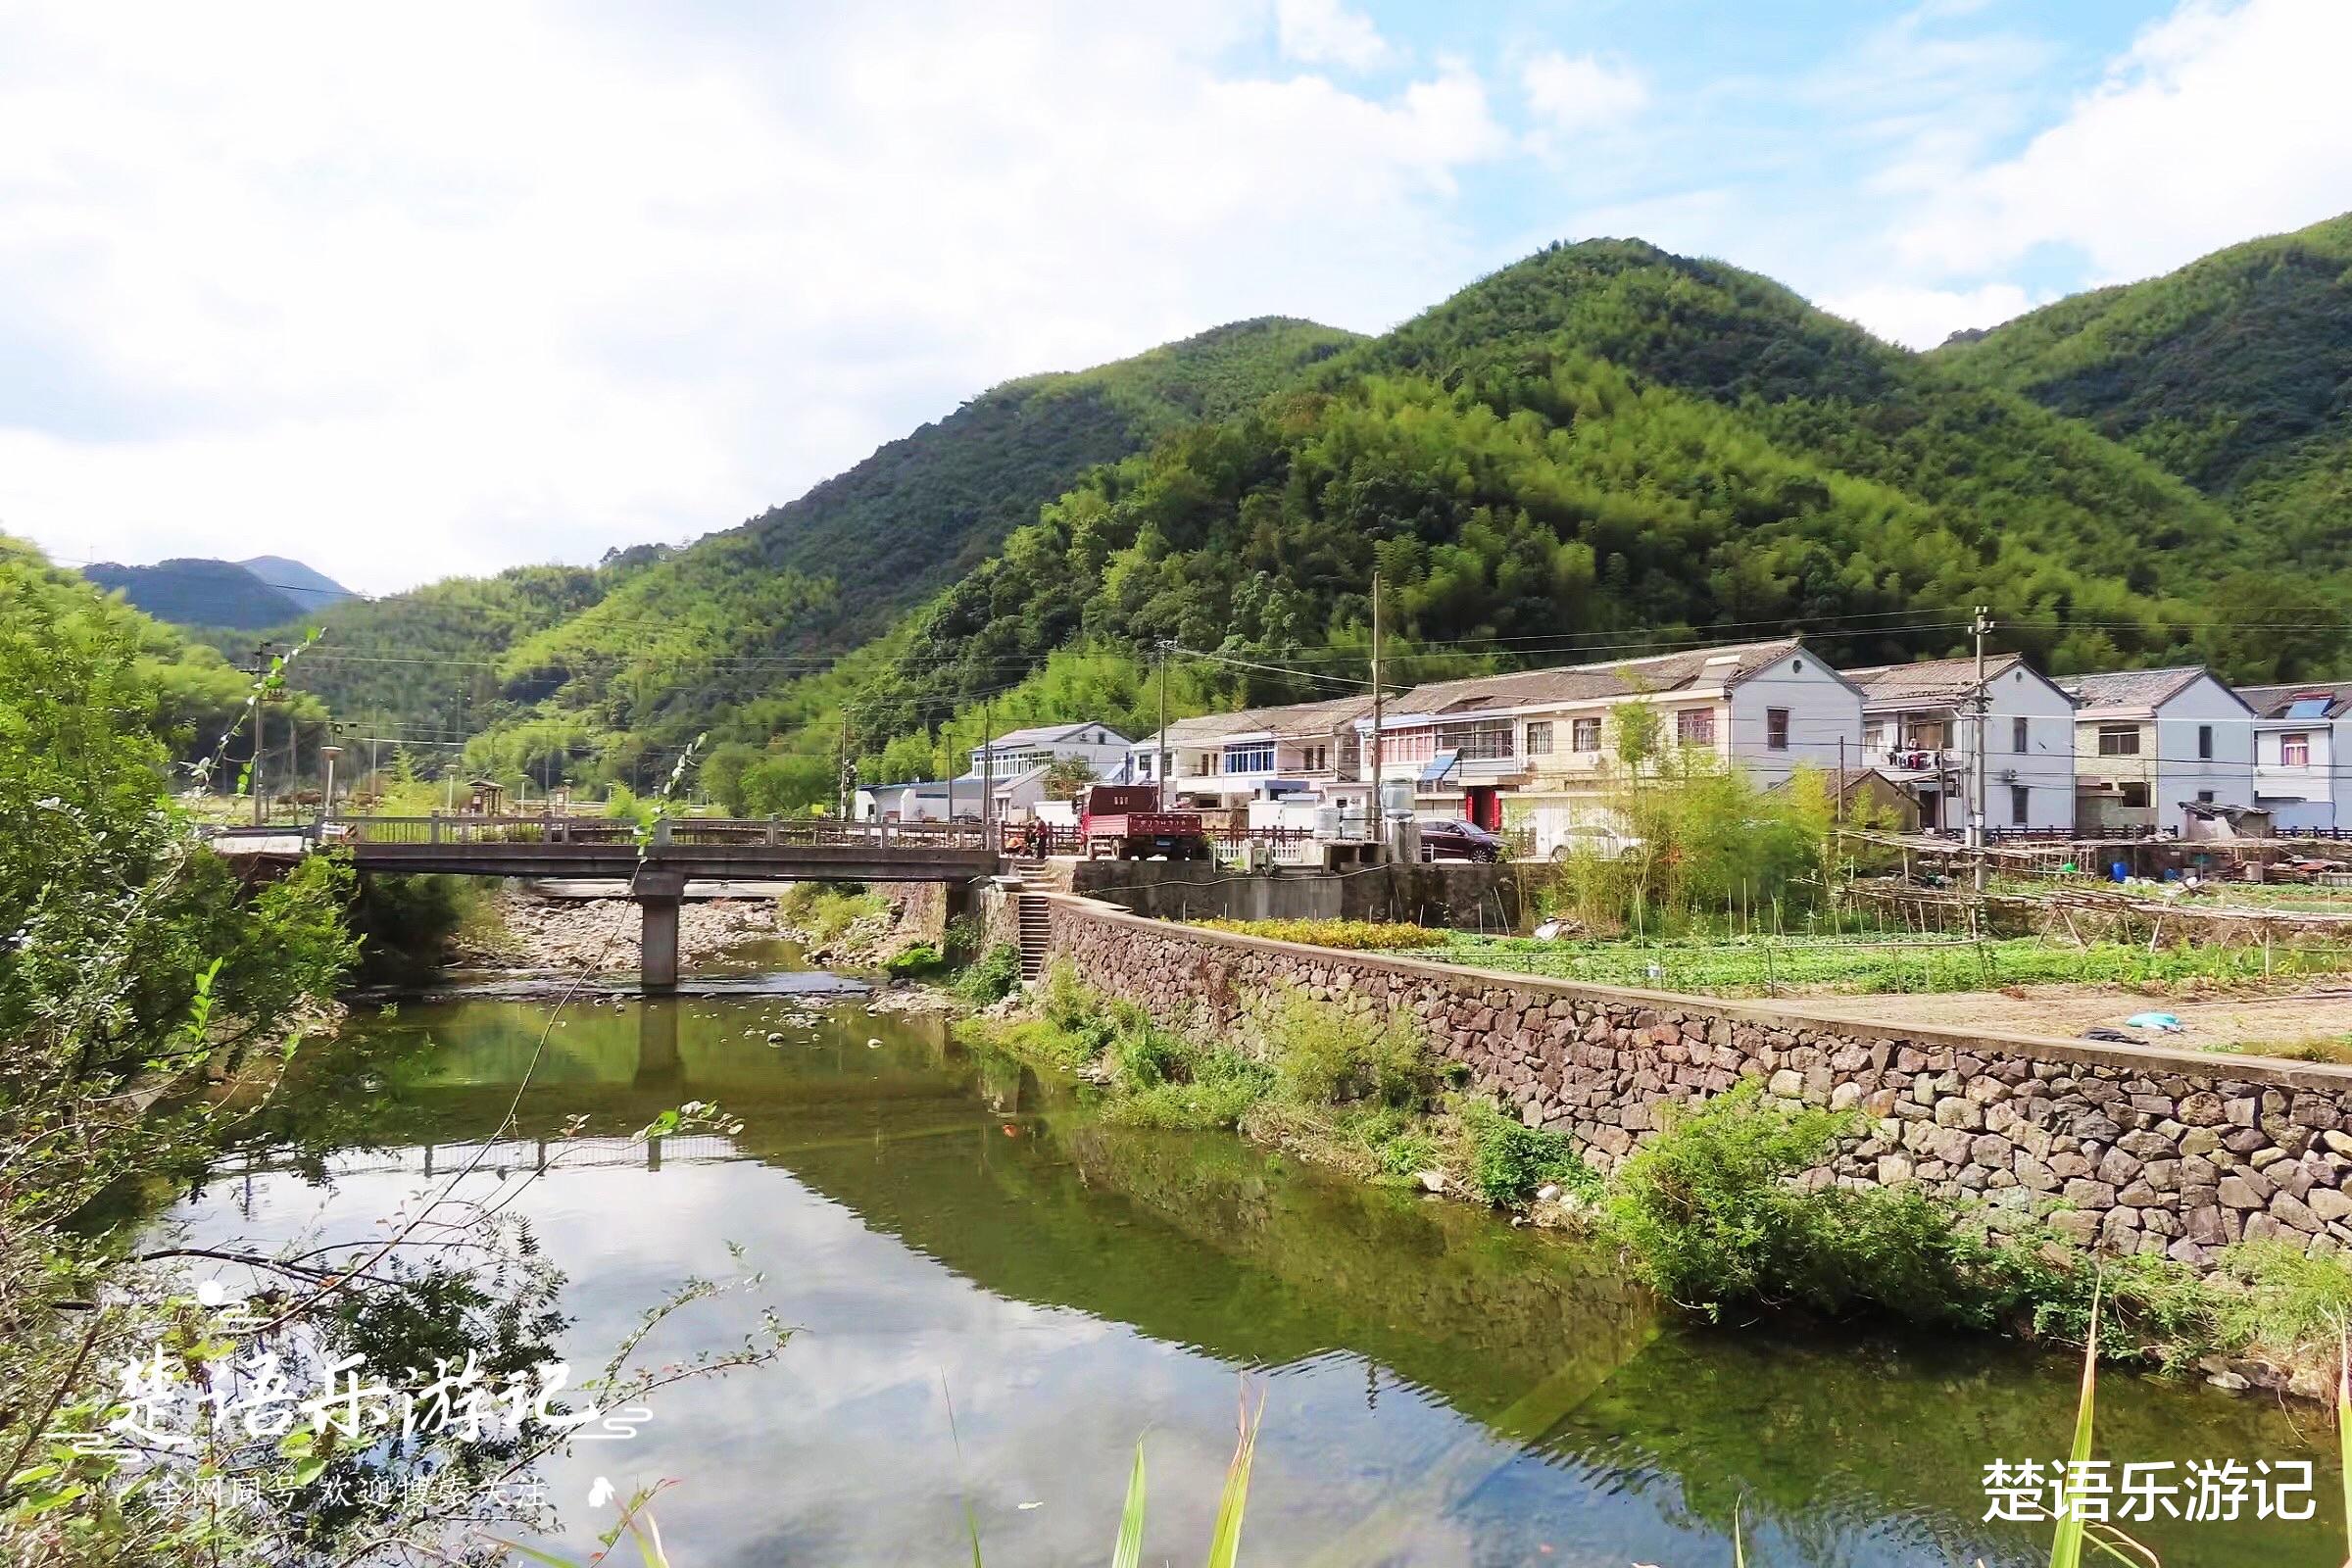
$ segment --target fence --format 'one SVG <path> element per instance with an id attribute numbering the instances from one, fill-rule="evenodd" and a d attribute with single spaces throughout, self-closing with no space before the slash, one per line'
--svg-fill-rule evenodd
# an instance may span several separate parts
<path id="1" fill-rule="evenodd" d="M 742 819 L 667 817 L 656 821 L 651 838 L 655 844 L 810 847 L 987 850 L 995 843 L 996 829 L 976 823 L 919 822 L 847 822 L 834 819 Z M 495 816 L 435 813 L 424 817 L 334 816 L 315 825 L 319 838 L 330 844 L 612 844 L 633 842 L 640 829 L 627 819 L 556 816 Z"/>

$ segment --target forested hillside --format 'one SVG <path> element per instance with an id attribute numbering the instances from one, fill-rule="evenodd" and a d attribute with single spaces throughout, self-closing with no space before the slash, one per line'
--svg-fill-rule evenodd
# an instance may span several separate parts
<path id="1" fill-rule="evenodd" d="M 1369 581 L 1383 572 L 1407 680 L 1480 660 L 1506 664 L 1796 626 L 1855 661 L 1898 660 L 1955 649 L 1971 603 L 1997 607 L 2007 644 L 2059 670 L 2176 658 L 2214 658 L 2249 672 L 2301 671 L 2334 650 L 2207 634 L 2211 609 L 2283 591 L 2281 575 L 2249 570 L 2249 544 L 2226 508 L 2078 422 L 1875 340 L 1761 277 L 1628 241 L 1550 248 L 1326 366 L 1315 389 L 1195 432 L 1088 479 L 928 610 L 889 676 L 868 686 L 860 714 L 887 741 L 937 715 L 942 691 L 970 697 L 1017 678 L 1052 650 L 1083 645 L 1095 659 L 1135 659 L 1155 641 L 1316 672 L 1320 679 L 1222 666 L 1217 681 L 1250 700 L 1297 699 L 1364 678 Z"/>
<path id="2" fill-rule="evenodd" d="M 1959 377 L 2019 392 L 2128 445 L 2230 506 L 2273 557 L 2334 569 L 2352 562 L 2352 215 L 2218 252 L 2166 276 L 2071 297 L 1984 333 L 1949 343 L 1930 357 Z"/>
<path id="3" fill-rule="evenodd" d="M 253 679 L 240 671 L 217 649 L 195 640 L 115 597 L 96 594 L 84 575 L 54 566 L 30 544 L 0 533 L 0 574 L 9 597 L 42 602 L 57 624 L 89 627 L 93 634 L 122 639 L 136 649 L 134 672 L 141 690 L 153 697 L 152 726 L 181 761 L 208 755 L 245 706 Z M 272 756 L 282 747 L 314 745 L 322 737 L 328 711 L 316 697 L 296 692 L 286 704 L 270 709 Z M 241 763 L 250 753 L 241 737 L 226 756 L 231 764 Z M 0 598 L 0 613 L 7 613 L 10 601 Z"/>
<path id="4" fill-rule="evenodd" d="M 470 766 L 643 783 L 695 735 L 709 735 L 708 781 L 736 807 L 774 810 L 832 798 L 844 741 L 867 777 L 956 767 L 983 724 L 1088 715 L 1146 728 L 1156 708 L 1152 650 L 1173 645 L 1172 708 L 1334 695 L 1366 679 L 1370 581 L 1385 577 L 1395 681 L 1801 628 L 1835 657 L 1876 662 L 1956 651 L 1970 605 L 1993 606 L 2003 641 L 2054 670 L 2201 659 L 2247 679 L 2332 673 L 2344 654 L 2345 585 L 2234 514 L 2242 493 L 2202 490 L 2141 451 L 2029 396 L 2041 382 L 1994 376 L 1985 346 L 1920 357 L 1884 344 L 1763 277 L 1627 240 L 1549 247 L 1374 340 L 1287 321 L 1248 322 L 1102 369 L 1002 386 L 790 505 L 678 552 L 637 552 L 576 581 L 577 605 L 539 601 L 507 631 L 476 621 L 443 644 L 464 665 L 368 675 L 372 694 L 436 692 L 436 721 L 474 736 Z M 433 633 L 398 620 L 445 587 L 371 608 L 379 623 L 335 617 L 334 686 L 357 695 L 370 639 L 412 658 Z"/>
<path id="5" fill-rule="evenodd" d="M 336 706 L 390 732 L 443 739 L 525 726 L 525 737 L 491 760 L 562 752 L 571 766 L 591 757 L 625 779 L 651 752 L 673 748 L 858 645 L 874 641 L 941 586 L 973 566 L 1095 465 L 1131 455 L 1165 433 L 1245 409 L 1356 339 L 1310 322 L 1272 318 L 1236 323 L 1090 370 L 1035 376 L 992 389 L 787 504 L 681 549 L 640 548 L 610 559 L 601 569 L 530 568 L 480 581 L 457 580 L 328 612 L 326 652 L 302 678 Z"/>

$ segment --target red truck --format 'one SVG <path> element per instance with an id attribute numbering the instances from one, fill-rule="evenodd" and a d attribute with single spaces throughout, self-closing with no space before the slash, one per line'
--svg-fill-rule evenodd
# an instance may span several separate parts
<path id="1" fill-rule="evenodd" d="M 1158 794 L 1154 785 L 1088 785 L 1076 800 L 1080 839 L 1086 858 L 1145 859 L 1157 856 L 1183 860 L 1211 858 L 1211 847 L 1202 816 L 1195 811 L 1158 809 Z"/>

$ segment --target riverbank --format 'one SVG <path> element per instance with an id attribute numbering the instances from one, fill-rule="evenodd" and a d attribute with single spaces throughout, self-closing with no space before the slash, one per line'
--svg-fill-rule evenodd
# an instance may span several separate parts
<path id="1" fill-rule="evenodd" d="M 2206 1271 L 2153 1252 L 2100 1256 L 2069 1244 L 2056 1215 L 2029 1219 L 1921 1191 L 1807 1180 L 1861 1124 L 1860 1112 L 1792 1105 L 1752 1080 L 1669 1114 L 1640 1146 L 1600 1161 L 1563 1131 L 1537 1129 L 1466 1086 L 1466 1075 L 1432 1052 L 1411 1015 L 1355 1012 L 1292 992 L 1243 998 L 1240 1039 L 1191 1040 L 1158 1026 L 1140 1006 L 1095 992 L 1063 961 L 1018 1013 L 966 1025 L 966 1039 L 1096 1085 L 1110 1120 L 1162 1128 L 1221 1129 L 1354 1176 L 1502 1210 L 1511 1222 L 1571 1229 L 1617 1250 L 1627 1269 L 1662 1297 L 1707 1318 L 1797 1314 L 1830 1321 L 1880 1316 L 1937 1329 L 1961 1328 L 2045 1343 L 2082 1343 L 2098 1299 L 2103 1349 L 2117 1360 L 2316 1400 L 2328 1397 L 2338 1336 L 2352 1301 L 2352 1267 L 2274 1239 L 2232 1243 Z"/>

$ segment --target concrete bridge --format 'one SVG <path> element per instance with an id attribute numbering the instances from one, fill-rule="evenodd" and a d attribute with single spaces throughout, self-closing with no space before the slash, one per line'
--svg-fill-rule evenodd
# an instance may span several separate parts
<path id="1" fill-rule="evenodd" d="M 998 873 L 1002 864 L 996 827 L 962 823 L 901 824 L 767 819 L 663 818 L 643 836 L 630 821 L 558 816 L 434 815 L 424 817 L 332 816 L 296 831 L 224 833 L 213 841 L 220 853 L 281 860 L 323 851 L 346 851 L 361 871 L 509 877 L 609 879 L 623 882 L 642 914 L 643 986 L 650 993 L 676 988 L 678 906 L 691 881 L 934 882 L 965 887 Z"/>

